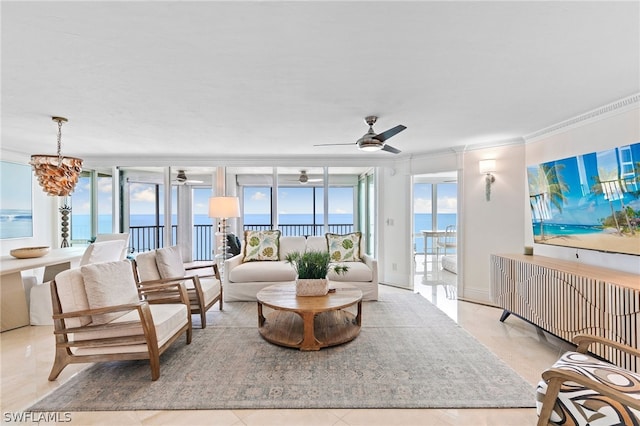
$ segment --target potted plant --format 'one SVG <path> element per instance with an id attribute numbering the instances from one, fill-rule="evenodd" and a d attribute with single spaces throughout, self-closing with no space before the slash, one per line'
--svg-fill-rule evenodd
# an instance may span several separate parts
<path id="1" fill-rule="evenodd" d="M 307 251 L 303 253 L 297 252 L 290 252 L 285 258 L 287 263 L 291 264 L 297 273 L 296 286 L 296 295 L 301 296 L 315 296 L 326 295 L 328 291 L 328 285 L 327 274 L 331 269 L 338 274 L 342 274 L 348 272 L 348 266 L 336 264 L 331 264 L 331 258 L 329 252 L 319 251 Z"/>

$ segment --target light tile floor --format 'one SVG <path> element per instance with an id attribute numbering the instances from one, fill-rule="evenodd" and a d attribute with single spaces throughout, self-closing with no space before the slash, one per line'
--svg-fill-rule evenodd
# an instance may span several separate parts
<path id="1" fill-rule="evenodd" d="M 534 409 L 326 409 L 292 410 L 278 410 L 163 411 L 105 412 L 70 412 L 71 422 L 42 422 L 38 424 L 83 425 L 328 425 L 343 426 L 410 425 L 493 425 L 533 425 L 537 419 Z M 553 363 L 570 346 L 515 317 L 510 317 L 503 323 L 499 322 L 501 309 L 457 300 L 455 296 L 455 275 L 441 271 L 437 264 L 428 266 L 425 274 L 422 262 L 416 262 L 415 290 L 438 306 L 535 387 L 542 371 Z M 47 378 L 53 358 L 54 341 L 51 326 L 33 326 L 0 333 L 1 407 L 3 424 L 12 424 L 11 415 L 19 413 L 41 397 L 52 391 L 86 366 L 82 365 L 69 365 L 55 382 L 48 382 Z M 380 293 L 409 291 L 381 285 Z"/>

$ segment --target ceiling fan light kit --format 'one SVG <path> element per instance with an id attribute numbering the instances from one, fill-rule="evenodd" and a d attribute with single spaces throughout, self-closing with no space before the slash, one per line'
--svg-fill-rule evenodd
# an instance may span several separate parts
<path id="1" fill-rule="evenodd" d="M 402 125 L 398 125 L 383 132 L 378 134 L 377 135 L 373 129 L 373 125 L 377 120 L 378 117 L 374 115 L 365 117 L 365 121 L 369 126 L 368 132 L 355 142 L 359 150 L 367 152 L 373 152 L 381 150 L 395 154 L 402 152 L 400 150 L 389 145 L 387 145 L 385 141 L 400 132 L 406 129 L 406 126 Z M 316 146 L 352 145 L 350 144 L 339 143 L 337 144 L 316 144 Z"/>
<path id="2" fill-rule="evenodd" d="M 369 152 L 373 152 L 381 150 L 383 147 L 383 143 L 377 140 L 373 139 L 362 139 L 358 141 L 358 148 L 363 151 Z"/>

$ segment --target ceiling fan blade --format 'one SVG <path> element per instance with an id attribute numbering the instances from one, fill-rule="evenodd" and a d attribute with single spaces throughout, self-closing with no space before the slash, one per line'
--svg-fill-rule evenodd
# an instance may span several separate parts
<path id="1" fill-rule="evenodd" d="M 403 125 L 399 125 L 390 129 L 375 136 L 372 138 L 380 141 L 383 142 L 389 138 L 406 129 L 407 127 Z"/>
<path id="2" fill-rule="evenodd" d="M 389 152 L 395 154 L 397 154 L 401 152 L 402 151 L 389 145 L 387 145 L 385 144 L 382 148 L 381 150 Z"/>
<path id="3" fill-rule="evenodd" d="M 352 145 L 355 143 L 330 143 L 328 144 L 315 144 L 313 145 L 318 147 L 322 146 L 331 146 L 348 145 Z"/>

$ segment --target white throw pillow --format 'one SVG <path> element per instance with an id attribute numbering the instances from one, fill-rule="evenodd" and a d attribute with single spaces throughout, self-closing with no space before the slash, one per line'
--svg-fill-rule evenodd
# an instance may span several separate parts
<path id="1" fill-rule="evenodd" d="M 139 302 L 139 298 L 131 264 L 128 260 L 114 262 L 98 263 L 80 267 L 83 278 L 88 301 L 91 309 Z M 110 322 L 119 317 L 126 314 L 127 311 L 118 312 L 96 315 L 92 315 L 93 323 L 98 324 L 102 324 Z"/>
<path id="2" fill-rule="evenodd" d="M 180 278 L 185 276 L 186 272 L 179 247 L 177 245 L 156 250 L 156 262 L 159 273 L 163 279 L 172 278 Z"/>
<path id="3" fill-rule="evenodd" d="M 85 251 L 79 265 L 86 265 L 96 263 L 118 261 L 116 260 L 121 260 L 121 254 L 126 241 L 120 240 L 114 240 L 110 241 L 96 242 L 89 245 Z"/>

